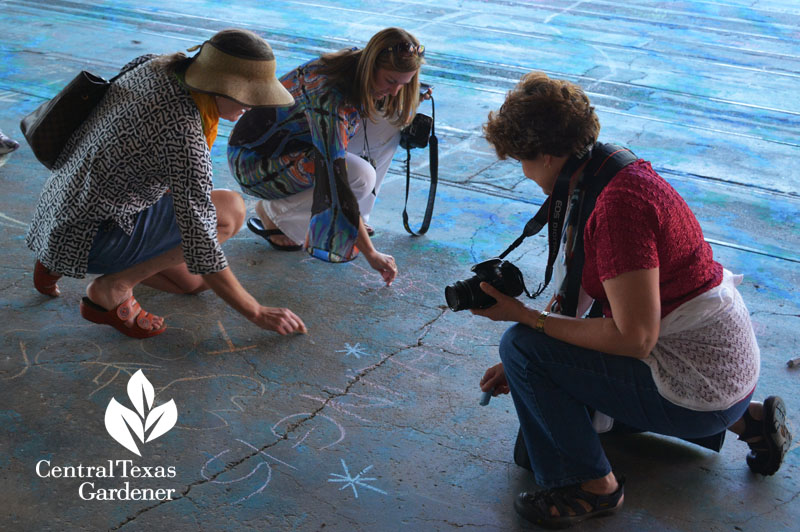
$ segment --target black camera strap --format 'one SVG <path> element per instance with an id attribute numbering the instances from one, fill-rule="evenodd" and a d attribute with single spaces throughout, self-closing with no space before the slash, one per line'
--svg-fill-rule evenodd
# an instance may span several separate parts
<path id="1" fill-rule="evenodd" d="M 404 227 L 408 233 L 414 236 L 420 236 L 427 232 L 431 221 L 438 182 L 438 140 L 435 134 L 435 106 L 432 94 L 430 98 L 432 109 L 432 118 L 430 136 L 428 140 L 429 156 L 430 186 L 426 208 L 422 223 L 416 233 L 409 225 L 409 217 L 407 212 L 407 208 L 410 186 L 410 167 L 411 147 L 406 145 L 407 156 L 405 161 L 406 175 L 405 203 L 402 215 Z"/>
<path id="2" fill-rule="evenodd" d="M 540 295 L 548 285 L 552 277 L 553 268 L 558 255 L 565 219 L 569 194 L 569 188 L 572 178 L 590 156 L 591 151 L 579 158 L 572 156 L 568 159 L 556 180 L 553 191 L 540 208 L 536 215 L 527 222 L 521 235 L 498 257 L 502 259 L 522 243 L 525 238 L 537 234 L 546 224 L 548 228 L 548 244 L 549 252 L 544 283 L 540 283 L 535 293 L 529 297 L 534 298 Z"/>
<path id="3" fill-rule="evenodd" d="M 557 291 L 556 300 L 552 309 L 563 315 L 577 316 L 585 257 L 583 232 L 600 194 L 610 180 L 624 168 L 638 159 L 631 150 L 614 144 L 597 143 L 593 146 L 591 159 L 584 169 L 583 175 L 576 187 L 577 205 L 571 210 L 567 224 L 575 229 L 567 234 L 565 255 L 566 277 Z M 589 313 L 589 317 L 602 316 L 602 305 L 595 301 Z"/>

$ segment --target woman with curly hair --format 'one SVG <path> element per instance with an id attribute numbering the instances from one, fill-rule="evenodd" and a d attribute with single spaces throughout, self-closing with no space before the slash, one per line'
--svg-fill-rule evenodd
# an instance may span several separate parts
<path id="1" fill-rule="evenodd" d="M 412 120 L 419 101 L 419 71 L 424 61 L 424 48 L 414 36 L 399 28 L 387 28 L 374 35 L 363 49 L 351 48 L 328 54 L 299 66 L 280 79 L 295 98 L 295 105 L 285 109 L 255 109 L 245 114 L 235 127 L 229 142 L 228 159 L 232 173 L 245 193 L 260 198 L 256 206 L 257 217 L 248 220 L 248 227 L 278 250 L 289 251 L 305 248 L 314 257 L 333 262 L 350 261 L 361 250 L 370 266 L 379 272 L 389 285 L 398 273 L 394 258 L 377 251 L 370 240 L 362 215 L 371 210 L 376 188 L 376 167 L 385 172 L 397 142 L 379 143 L 390 148 L 382 151 L 382 160 L 374 161 L 369 149 L 370 139 L 377 145 L 375 131 L 385 131 L 388 122 L 390 136 Z M 358 132 L 365 132 L 365 158 L 348 151 L 348 145 Z"/>
<path id="2" fill-rule="evenodd" d="M 500 158 L 510 157 L 520 161 L 524 175 L 538 184 L 553 202 L 561 189 L 571 198 L 564 237 L 566 280 L 576 242 L 583 242 L 584 261 L 577 277 L 585 301 L 593 299 L 603 307 L 598 317 L 583 318 L 583 308 L 572 316 L 563 314 L 566 292 L 562 281 L 546 310 L 536 310 L 482 282 L 481 288 L 498 303 L 473 313 L 493 320 L 515 322 L 500 341 L 501 363 L 488 369 L 481 382 L 481 390 L 512 394 L 535 481 L 547 491 L 519 494 L 514 507 L 523 517 L 546 527 L 565 527 L 588 518 L 615 512 L 622 504 L 624 478 L 613 473 L 592 422 L 591 412 L 601 412 L 630 427 L 686 439 L 708 437 L 731 429 L 751 447 L 746 461 L 753 471 L 767 476 L 776 473 L 791 442 L 783 400 L 772 395 L 763 404 L 750 401 L 759 376 L 759 351 L 747 310 L 736 287 L 741 280 L 716 262 L 694 215 L 679 194 L 642 159 L 634 160 L 613 175 L 597 197 L 581 235 L 569 221 L 580 216 L 589 181 L 598 174 L 587 171 L 602 151 L 597 141 L 600 125 L 590 101 L 577 85 L 533 71 L 522 78 L 497 112 L 490 113 L 484 132 Z"/>

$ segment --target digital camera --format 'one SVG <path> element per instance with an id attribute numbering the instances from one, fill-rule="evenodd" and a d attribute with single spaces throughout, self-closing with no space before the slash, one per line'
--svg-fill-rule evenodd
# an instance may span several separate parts
<path id="1" fill-rule="evenodd" d="M 519 296 L 524 291 L 524 280 L 521 272 L 513 263 L 497 258 L 493 258 L 477 264 L 471 267 L 471 271 L 476 274 L 472 277 L 462 281 L 458 281 L 445 287 L 445 298 L 450 309 L 454 311 L 477 308 L 479 309 L 491 307 L 497 301 L 482 290 L 479 285 L 483 281 L 488 283 L 504 294 L 513 297 Z"/>

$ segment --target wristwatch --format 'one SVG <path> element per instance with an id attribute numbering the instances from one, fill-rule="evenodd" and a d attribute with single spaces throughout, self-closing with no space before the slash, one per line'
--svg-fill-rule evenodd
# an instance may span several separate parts
<path id="1" fill-rule="evenodd" d="M 535 323 L 534 330 L 540 333 L 545 333 L 544 328 L 546 318 L 549 316 L 550 312 L 546 311 L 541 311 Z"/>

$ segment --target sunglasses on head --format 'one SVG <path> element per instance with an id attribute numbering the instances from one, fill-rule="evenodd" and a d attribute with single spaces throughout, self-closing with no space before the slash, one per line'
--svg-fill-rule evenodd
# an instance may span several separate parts
<path id="1" fill-rule="evenodd" d="M 386 51 L 398 54 L 400 56 L 406 57 L 416 55 L 423 57 L 425 52 L 425 47 L 422 45 L 415 45 L 411 42 L 407 42 L 398 43 L 385 49 Z"/>

